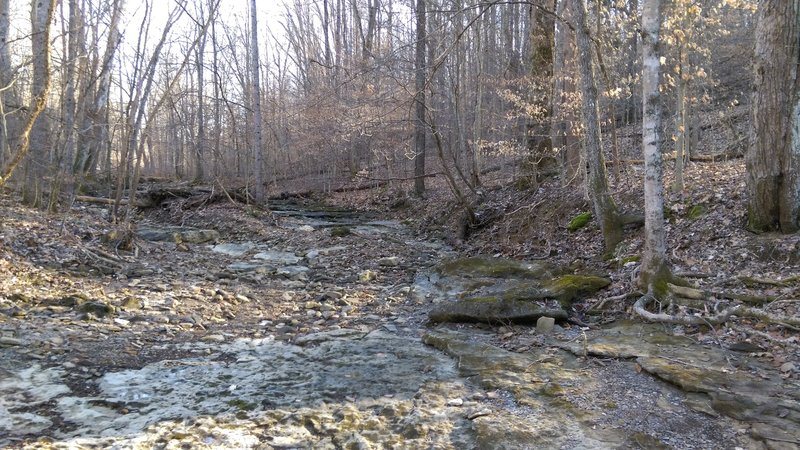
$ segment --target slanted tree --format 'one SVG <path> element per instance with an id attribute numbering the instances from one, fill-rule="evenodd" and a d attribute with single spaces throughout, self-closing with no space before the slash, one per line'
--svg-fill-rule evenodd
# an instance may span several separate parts
<path id="1" fill-rule="evenodd" d="M 784 234 L 800 230 L 800 72 L 800 0 L 761 0 L 759 7 L 756 31 L 754 89 L 751 106 L 752 118 L 751 144 L 746 154 L 748 205 L 747 229 L 758 232 L 781 230 Z"/>

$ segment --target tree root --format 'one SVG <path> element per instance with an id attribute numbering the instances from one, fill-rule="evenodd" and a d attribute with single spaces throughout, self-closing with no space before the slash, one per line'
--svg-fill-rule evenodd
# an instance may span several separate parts
<path id="1" fill-rule="evenodd" d="M 655 313 L 647 310 L 648 305 L 658 300 L 653 295 L 649 293 L 640 297 L 633 306 L 634 313 L 648 321 L 687 325 L 715 325 L 728 322 L 733 317 L 747 317 L 756 319 L 769 324 L 778 325 L 796 331 L 800 331 L 800 317 L 788 317 L 772 314 L 764 310 L 743 305 L 738 305 L 727 308 L 712 315 L 682 315 L 659 312 Z M 670 303 L 681 303 L 673 296 L 688 298 L 689 302 L 707 299 L 705 292 L 697 289 L 676 286 L 668 283 L 670 293 L 666 300 Z"/>

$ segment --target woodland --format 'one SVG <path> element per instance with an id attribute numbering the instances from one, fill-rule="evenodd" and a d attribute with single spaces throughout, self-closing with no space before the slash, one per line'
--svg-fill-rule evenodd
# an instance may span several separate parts
<path id="1" fill-rule="evenodd" d="M 11 448 L 415 448 L 797 448 L 800 444 L 800 40 L 800 3 L 796 0 L 184 0 L 128 2 L 121 0 L 0 0 L 0 386 L 0 446 Z M 184 377 L 164 388 L 166 373 L 177 366 Z M 397 360 L 374 368 L 386 354 Z"/>

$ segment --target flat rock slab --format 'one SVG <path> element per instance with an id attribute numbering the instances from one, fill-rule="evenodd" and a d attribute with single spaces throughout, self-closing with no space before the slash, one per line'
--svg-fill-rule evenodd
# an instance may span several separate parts
<path id="1" fill-rule="evenodd" d="M 545 276 L 550 273 L 551 267 L 543 262 L 526 262 L 507 259 L 487 257 L 469 257 L 452 259 L 444 262 L 438 267 L 438 271 L 446 276 L 475 277 L 510 278 L 540 278 Z"/>
<path id="2" fill-rule="evenodd" d="M 546 307 L 530 301 L 477 298 L 439 304 L 430 311 L 429 319 L 434 322 L 479 322 L 499 325 L 511 323 L 526 324 L 535 324 L 540 317 L 551 317 L 555 319 L 563 320 L 567 318 L 566 312 L 557 306 L 551 307 Z"/>
<path id="3" fill-rule="evenodd" d="M 202 342 L 182 344 L 186 350 L 209 350 L 210 356 L 156 362 L 139 369 L 107 373 L 91 384 L 93 393 L 87 397 L 72 392 L 66 382 L 66 369 L 45 368 L 37 364 L 22 370 L 0 367 L 0 447 L 9 443 L 3 439 L 37 433 L 66 420 L 76 427 L 55 432 L 55 438 L 107 447 L 103 438 L 123 439 L 129 443 L 120 448 L 138 447 L 142 442 L 155 443 L 159 427 L 174 430 L 190 422 L 237 423 L 247 441 L 206 441 L 204 448 L 250 448 L 259 442 L 258 434 L 247 433 L 248 427 L 270 430 L 270 438 L 282 440 L 290 447 L 303 447 L 336 434 L 340 442 L 346 442 L 355 435 L 372 434 L 368 442 L 404 442 L 411 448 L 422 448 L 436 428 L 434 415 L 446 416 L 446 395 L 465 390 L 451 358 L 423 344 L 415 337 L 404 337 L 377 331 L 339 330 L 310 336 L 303 340 L 303 347 L 269 340 L 240 339 L 230 343 Z M 453 427 L 470 425 L 453 410 L 451 417 L 440 424 L 444 428 L 434 434 L 446 438 Z M 420 396 L 431 399 L 430 411 L 418 411 L 414 404 Z M 285 420 L 291 413 L 305 417 L 301 421 Z M 200 431 L 198 445 L 209 435 Z M 213 439 L 231 439 L 223 433 Z M 278 420 L 291 427 L 276 426 Z"/>
<path id="4" fill-rule="evenodd" d="M 665 332 L 663 326 L 622 321 L 607 329 L 588 332 L 585 338 L 566 342 L 553 341 L 555 345 L 575 353 L 617 358 L 634 358 L 640 368 L 689 392 L 697 393 L 693 402 L 695 409 L 711 414 L 720 414 L 750 423 L 759 430 L 761 437 L 775 448 L 781 448 L 781 442 L 800 443 L 800 383 L 782 379 L 775 370 L 742 353 L 734 352 L 719 347 L 699 345 L 686 336 L 674 336 Z"/>
<path id="5" fill-rule="evenodd" d="M 254 255 L 253 258 L 274 264 L 285 265 L 295 265 L 302 260 L 302 257 L 297 256 L 293 253 L 289 252 L 275 251 L 263 251 Z"/>
<path id="6" fill-rule="evenodd" d="M 508 422 L 501 417 L 493 418 L 494 409 L 474 420 L 477 436 L 476 448 L 506 448 L 510 449 L 539 448 L 555 449 L 564 448 L 588 449 L 593 448 L 732 448 L 737 446 L 735 430 L 717 422 L 706 420 L 704 414 L 693 411 L 683 404 L 685 394 L 676 388 L 634 370 L 631 362 L 613 362 L 599 368 L 590 361 L 565 352 L 543 348 L 524 353 L 515 353 L 475 340 L 474 331 L 467 333 L 443 329 L 436 329 L 423 334 L 423 342 L 445 352 L 456 360 L 461 374 L 469 377 L 489 392 L 508 393 L 510 399 L 498 394 L 498 399 L 515 403 L 517 412 L 528 419 L 527 424 Z"/>
<path id="7" fill-rule="evenodd" d="M 139 238 L 150 241 L 160 241 L 194 243 L 202 243 L 216 241 L 220 239 L 220 234 L 215 230 L 207 230 L 188 227 L 161 227 L 141 226 L 137 229 L 136 234 Z"/>
<path id="8" fill-rule="evenodd" d="M 211 249 L 213 252 L 222 254 L 233 257 L 241 257 L 256 246 L 252 243 L 226 243 L 212 246 Z"/>

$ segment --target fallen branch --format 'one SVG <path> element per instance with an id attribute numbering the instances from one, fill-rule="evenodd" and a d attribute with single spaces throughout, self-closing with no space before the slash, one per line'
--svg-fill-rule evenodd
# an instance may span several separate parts
<path id="1" fill-rule="evenodd" d="M 114 205 L 115 201 L 114 199 L 98 197 L 84 196 L 76 196 L 75 201 L 86 203 L 97 204 Z M 133 206 L 145 208 L 153 205 L 151 203 L 147 202 L 138 201 L 134 200 Z M 128 205 L 130 199 L 123 199 L 120 201 L 120 205 Z"/>
<path id="2" fill-rule="evenodd" d="M 374 178 L 363 175 L 356 175 L 357 178 L 373 181 L 385 182 L 396 181 L 406 181 L 415 180 L 421 178 L 431 178 L 445 174 L 442 172 L 435 172 L 426 174 L 413 176 L 409 177 L 400 177 L 378 178 Z"/>

